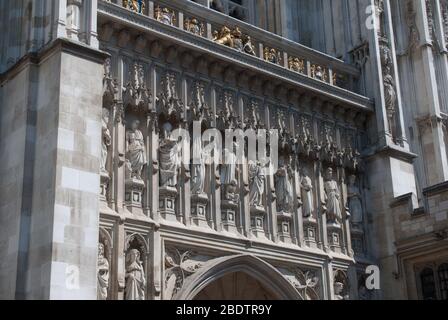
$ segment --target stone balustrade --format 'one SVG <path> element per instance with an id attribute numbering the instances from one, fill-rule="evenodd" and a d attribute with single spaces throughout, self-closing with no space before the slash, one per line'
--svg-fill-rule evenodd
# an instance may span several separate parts
<path id="1" fill-rule="evenodd" d="M 357 82 L 360 73 L 357 68 L 341 60 L 317 51 L 282 37 L 216 11 L 194 2 L 182 0 L 139 1 L 121 0 L 103 0 L 103 2 L 113 3 L 124 7 L 133 13 L 150 17 L 162 23 L 194 34 L 219 44 L 232 48 L 245 54 L 253 56 L 291 71 L 328 84 L 354 92 L 358 92 Z"/>

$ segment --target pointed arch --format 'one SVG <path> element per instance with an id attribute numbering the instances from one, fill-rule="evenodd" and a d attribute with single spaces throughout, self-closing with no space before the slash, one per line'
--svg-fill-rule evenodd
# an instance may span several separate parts
<path id="1" fill-rule="evenodd" d="M 303 300 L 299 293 L 291 283 L 274 267 L 268 263 L 252 255 L 243 254 L 234 256 L 218 258 L 210 261 L 194 274 L 186 280 L 184 285 L 177 293 L 174 298 L 178 300 L 191 300 L 210 284 L 228 274 L 241 272 L 246 274 L 259 282 L 267 289 L 273 293 L 280 300 Z"/>

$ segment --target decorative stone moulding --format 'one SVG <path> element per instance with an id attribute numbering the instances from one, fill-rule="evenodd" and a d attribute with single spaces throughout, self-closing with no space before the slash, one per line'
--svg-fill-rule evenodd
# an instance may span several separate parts
<path id="1" fill-rule="evenodd" d="M 335 223 L 331 223 L 327 225 L 327 229 L 328 243 L 330 247 L 331 250 L 338 253 L 342 253 L 342 229 L 340 224 Z"/>
<path id="2" fill-rule="evenodd" d="M 191 214 L 192 222 L 196 225 L 200 227 L 208 227 L 207 214 L 207 205 L 209 201 L 208 197 L 206 194 L 202 193 L 203 194 L 193 194 L 191 198 Z"/>
<path id="3" fill-rule="evenodd" d="M 160 187 L 159 192 L 159 210 L 161 215 L 165 220 L 172 221 L 177 221 L 176 212 L 176 200 L 178 193 L 177 189 L 173 187 Z"/>
<path id="4" fill-rule="evenodd" d="M 221 215 L 222 225 L 225 231 L 232 233 L 237 233 L 236 217 L 237 215 L 238 205 L 236 202 L 227 200 L 223 200 L 221 203 Z"/>
<path id="5" fill-rule="evenodd" d="M 291 243 L 291 229 L 292 215 L 291 213 L 283 212 L 278 212 L 277 214 L 278 228 L 278 236 L 280 241 L 287 243 Z"/>
<path id="6" fill-rule="evenodd" d="M 265 238 L 265 234 L 264 223 L 266 212 L 264 208 L 260 207 L 251 207 L 250 211 L 251 215 L 251 231 L 254 236 L 258 238 Z"/>
<path id="7" fill-rule="evenodd" d="M 305 244 L 309 247 L 316 248 L 317 246 L 317 233 L 318 227 L 317 222 L 314 218 L 310 217 L 311 218 L 305 218 L 303 222 L 304 238 Z"/>
<path id="8" fill-rule="evenodd" d="M 125 203 L 127 208 L 130 212 L 138 214 L 142 214 L 142 199 L 143 191 L 145 187 L 145 183 L 141 179 L 130 178 L 125 181 L 126 188 L 125 195 Z"/>

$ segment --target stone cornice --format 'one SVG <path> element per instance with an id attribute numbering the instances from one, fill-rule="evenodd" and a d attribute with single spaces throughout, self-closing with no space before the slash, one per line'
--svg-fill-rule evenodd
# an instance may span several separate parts
<path id="1" fill-rule="evenodd" d="M 426 196 L 430 196 L 444 192 L 448 192 L 448 181 L 437 184 L 423 189 L 423 194 Z"/>
<path id="2" fill-rule="evenodd" d="M 309 77 L 305 75 L 289 70 L 281 66 L 269 63 L 259 58 L 238 52 L 237 50 L 218 44 L 206 38 L 197 36 L 173 26 L 166 25 L 158 21 L 147 16 L 133 13 L 126 9 L 119 6 L 101 1 L 98 8 L 99 22 L 105 24 L 111 22 L 149 36 L 161 38 L 174 44 L 206 54 L 210 57 L 221 60 L 250 71 L 261 73 L 263 76 L 273 78 L 277 81 L 281 81 L 290 86 L 330 100 L 342 106 L 354 109 L 358 111 L 370 113 L 374 111 L 372 100 L 368 98 L 352 92 Z M 322 59 L 325 55 L 320 54 Z M 333 63 L 336 63 L 332 57 Z"/>

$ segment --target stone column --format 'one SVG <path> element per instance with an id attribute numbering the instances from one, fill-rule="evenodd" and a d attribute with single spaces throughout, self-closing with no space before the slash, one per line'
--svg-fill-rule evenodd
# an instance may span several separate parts
<path id="1" fill-rule="evenodd" d="M 38 61 L 30 61 L 30 67 L 38 69 L 39 78 L 29 78 L 26 86 L 35 86 L 36 91 L 29 92 L 28 103 L 36 105 L 33 114 L 34 124 L 33 149 L 29 149 L 26 166 L 35 170 L 28 177 L 26 183 L 30 202 L 27 211 L 22 213 L 21 227 L 18 236 L 20 240 L 20 269 L 17 276 L 16 298 L 23 299 L 97 299 L 97 259 L 98 251 L 100 184 L 102 92 L 103 64 L 107 57 L 105 53 L 61 39 L 53 42 L 49 48 L 40 54 Z"/>

